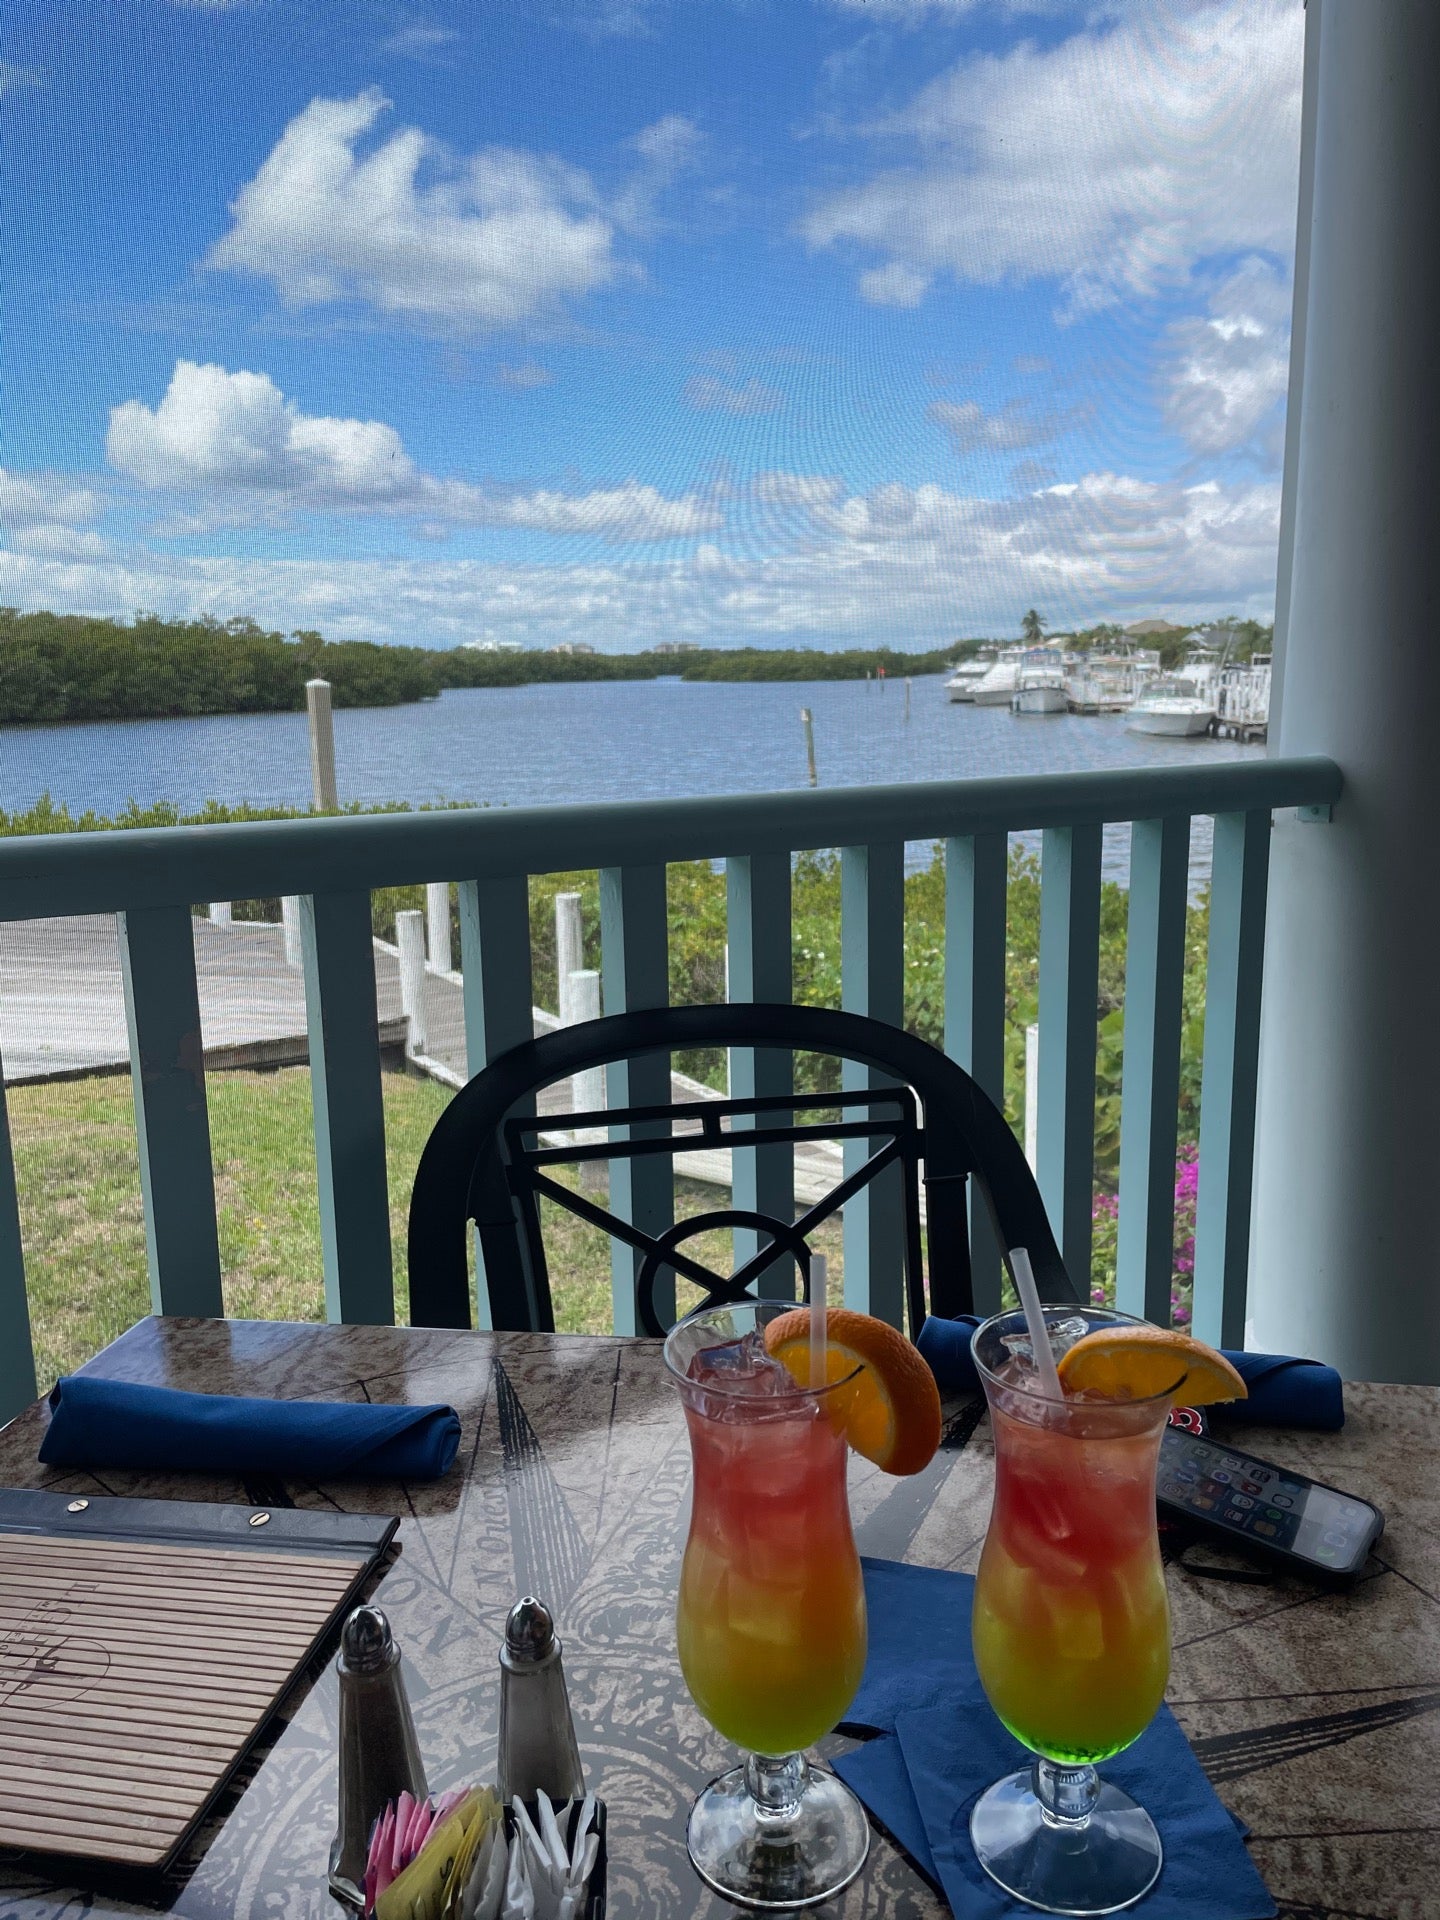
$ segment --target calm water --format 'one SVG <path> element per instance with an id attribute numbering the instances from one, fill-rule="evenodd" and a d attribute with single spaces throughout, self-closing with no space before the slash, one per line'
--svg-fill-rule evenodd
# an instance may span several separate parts
<path id="1" fill-rule="evenodd" d="M 1118 716 L 1017 718 L 1006 710 L 949 704 L 936 677 L 913 682 L 908 723 L 903 683 L 714 684 L 674 680 L 447 692 L 439 700 L 406 707 L 339 712 L 335 721 L 339 788 L 343 800 L 469 801 L 516 805 L 780 790 L 807 784 L 800 707 L 812 709 L 820 784 L 828 786 L 1215 762 L 1263 755 L 1264 749 L 1211 740 L 1164 740 L 1128 734 Z M 112 814 L 129 802 L 169 800 L 187 812 L 215 801 L 305 806 L 310 798 L 305 716 L 285 714 L 0 729 L 0 808 L 24 809 L 45 791 L 74 810 Z M 1107 843 L 1107 871 L 1124 873 L 1124 833 Z M 1197 827 L 1194 868 L 1198 877 L 1208 855 L 1208 834 Z"/>

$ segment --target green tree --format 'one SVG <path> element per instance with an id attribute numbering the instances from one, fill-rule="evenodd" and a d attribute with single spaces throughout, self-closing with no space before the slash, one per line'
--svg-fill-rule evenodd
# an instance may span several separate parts
<path id="1" fill-rule="evenodd" d="M 1038 646 L 1043 640 L 1047 622 L 1033 607 L 1024 614 L 1021 624 L 1022 637 L 1028 646 Z"/>

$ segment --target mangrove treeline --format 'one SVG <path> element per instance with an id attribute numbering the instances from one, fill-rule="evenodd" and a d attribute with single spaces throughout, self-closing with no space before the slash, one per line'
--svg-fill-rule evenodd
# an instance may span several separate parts
<path id="1" fill-rule="evenodd" d="M 424 700 L 451 688 L 505 687 L 542 682 L 641 680 L 677 675 L 689 680 L 792 681 L 933 674 L 974 650 L 973 641 L 921 654 L 886 649 L 837 651 L 736 648 L 606 654 L 527 650 L 428 649 L 353 641 L 331 642 L 312 630 L 285 634 L 264 630 L 251 619 L 177 621 L 141 613 L 129 624 L 102 618 L 0 609 L 0 723 L 127 719 L 302 710 L 305 681 L 318 676 L 330 681 L 338 707 L 376 707 Z"/>

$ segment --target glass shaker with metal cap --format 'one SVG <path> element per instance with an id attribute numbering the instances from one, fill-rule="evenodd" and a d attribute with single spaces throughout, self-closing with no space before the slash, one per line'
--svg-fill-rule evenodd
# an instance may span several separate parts
<path id="1" fill-rule="evenodd" d="M 525 1596 L 510 1610 L 500 1656 L 501 1684 L 499 1727 L 498 1784 L 502 1801 L 531 1800 L 543 1790 L 554 1804 L 584 1797 L 584 1780 L 562 1663 L 562 1648 L 549 1609 L 535 1596 Z"/>
<path id="2" fill-rule="evenodd" d="M 387 1804 L 406 1791 L 419 1801 L 429 1793 L 402 1674 L 400 1649 L 382 1609 L 363 1605 L 354 1609 L 345 1621 L 335 1669 L 339 1679 L 339 1824 L 330 1855 L 329 1885 L 338 1898 L 363 1907 L 363 1886 L 369 1838 L 373 1823 Z"/>

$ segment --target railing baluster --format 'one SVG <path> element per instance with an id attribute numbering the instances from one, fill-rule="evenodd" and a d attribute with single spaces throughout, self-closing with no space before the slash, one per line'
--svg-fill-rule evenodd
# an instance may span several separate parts
<path id="1" fill-rule="evenodd" d="M 1174 1199 L 1190 822 L 1186 816 L 1138 822 L 1132 827 L 1125 988 L 1116 1303 L 1123 1311 L 1168 1326 L 1174 1262 Z"/>
<path id="2" fill-rule="evenodd" d="M 603 996 L 606 1015 L 666 1005 L 669 997 L 666 871 L 659 864 L 605 868 L 600 873 Z M 615 1213 L 650 1234 L 660 1234 L 674 1219 L 673 1161 L 668 1154 L 610 1162 L 610 1206 Z M 607 1068 L 607 1104 L 614 1107 L 670 1103 L 672 1095 L 669 1056 L 658 1054 L 630 1062 L 615 1062 Z M 640 1256 L 612 1238 L 612 1294 L 615 1332 L 631 1336 L 639 1331 L 636 1290 Z M 652 1297 L 662 1323 L 675 1317 L 674 1275 L 660 1275 Z M 665 1127 L 656 1123 L 649 1130 L 652 1137 L 664 1136 Z M 614 1129 L 612 1138 L 627 1137 L 621 1129 Z"/>
<path id="3" fill-rule="evenodd" d="M 1237 1347 L 1243 1344 L 1250 1230 L 1263 947 L 1271 819 L 1268 810 L 1215 816 L 1207 967 L 1195 1253 L 1193 1320 L 1197 1336 L 1211 1343 Z"/>
<path id="4" fill-rule="evenodd" d="M 1042 846 L 1042 882 L 1039 969 L 1039 1106 L 1037 1148 L 1038 1181 L 1066 1268 L 1082 1299 L 1088 1296 L 1091 1263 L 1097 1025 L 1101 826 L 1088 824 L 1044 830 Z"/>
<path id="5" fill-rule="evenodd" d="M 528 877 L 522 874 L 481 881 L 462 882 L 458 887 L 467 1071 L 473 1077 L 501 1054 L 534 1037 L 532 964 Z M 491 1328 L 493 1315 L 478 1238 L 475 1244 L 477 1271 L 476 1321 L 481 1328 Z M 499 1316 L 504 1324 L 537 1326 L 542 1318 L 534 1299 L 501 1305 Z M 522 1111 L 533 1111 L 533 1102 L 526 1102 Z"/>
<path id="6" fill-rule="evenodd" d="M 727 930 L 730 1001 L 789 1002 L 793 993 L 791 858 L 784 852 L 727 859 Z M 794 1153 L 791 1147 L 732 1148 L 733 1206 L 791 1222 L 795 1209 Z M 731 1095 L 736 1098 L 779 1096 L 793 1092 L 793 1056 L 785 1050 L 737 1048 L 730 1053 Z M 788 1265 L 760 1278 L 764 1290 L 775 1297 L 793 1297 L 795 1279 Z M 733 1237 L 736 1266 L 759 1252 L 760 1234 L 754 1228 L 736 1228 Z"/>
<path id="7" fill-rule="evenodd" d="M 122 970 L 146 1228 L 151 1297 L 154 1312 L 222 1318 L 224 1311 L 192 925 L 189 907 L 170 904 L 118 915 Z"/>
<path id="8" fill-rule="evenodd" d="M 2 1065 L 0 1065 L 0 1424 L 12 1418 L 35 1398 L 37 1389 L 16 1184 Z"/>
<path id="9" fill-rule="evenodd" d="M 1008 838 L 1003 833 L 948 839 L 945 852 L 945 1049 L 998 1105 L 1003 1105 Z M 983 1314 L 998 1310 L 1001 1300 L 1001 1253 L 990 1216 L 972 1181 L 970 1188 L 971 1266 L 975 1310 Z"/>
<path id="10" fill-rule="evenodd" d="M 903 1025 L 904 927 L 904 848 L 902 842 L 843 848 L 841 858 L 842 1008 L 899 1026 Z M 904 1327 L 903 1241 L 903 1191 L 899 1167 L 888 1168 L 844 1207 L 844 1304 Z M 843 1066 L 843 1088 L 855 1091 L 887 1084 L 887 1078 L 848 1060 Z M 868 1157 L 865 1139 L 844 1142 L 844 1166 L 847 1176 Z"/>
<path id="11" fill-rule="evenodd" d="M 327 1319 L 335 1323 L 394 1324 L 394 1302 L 383 1107 L 370 898 L 365 890 L 301 895 L 301 930 Z"/>

